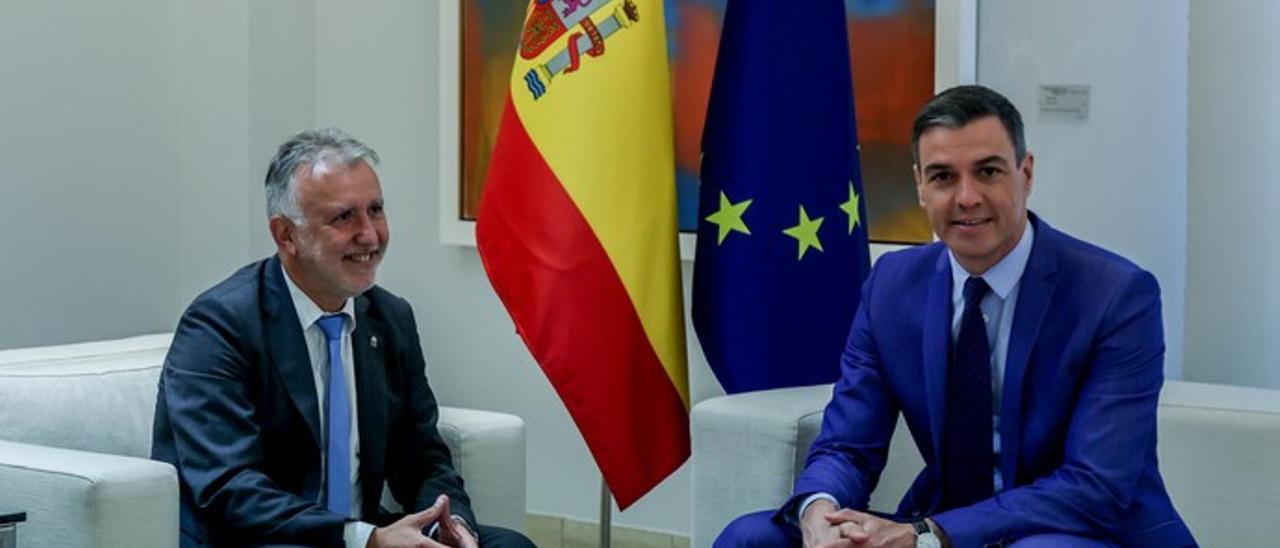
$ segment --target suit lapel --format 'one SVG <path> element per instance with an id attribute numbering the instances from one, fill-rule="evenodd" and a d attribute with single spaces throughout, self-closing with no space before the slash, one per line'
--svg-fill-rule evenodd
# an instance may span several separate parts
<path id="1" fill-rule="evenodd" d="M 942 446 L 947 387 L 947 368 L 950 352 L 951 284 L 950 265 L 944 250 L 939 255 L 934 271 L 929 280 L 926 300 L 922 339 L 923 345 L 923 368 L 925 392 L 929 412 L 930 430 L 933 444 L 933 462 L 942 462 Z"/>
<path id="2" fill-rule="evenodd" d="M 271 362 L 276 368 L 291 399 L 306 423 L 318 449 L 323 440 L 319 426 L 319 406 L 312 366 L 297 314 L 283 276 L 283 272 L 278 257 L 274 256 L 265 263 L 264 282 L 264 306 L 267 319 L 264 326 Z"/>
<path id="3" fill-rule="evenodd" d="M 1008 344 L 1002 400 L 1000 427 L 1001 445 L 1000 468 L 1008 486 L 1012 486 L 1016 480 L 1022 426 L 1021 422 L 1024 381 L 1030 355 L 1047 314 L 1056 286 L 1054 279 L 1057 268 L 1055 239 L 1056 231 L 1032 215 L 1031 219 L 1035 232 L 1033 247 L 1020 282 L 1020 287 Z"/>
<path id="4" fill-rule="evenodd" d="M 385 353 L 389 347 L 384 323 L 375 315 L 369 315 L 369 299 L 362 295 L 355 299 L 356 328 L 352 335 L 352 340 L 360 438 L 360 462 L 363 493 L 366 507 L 376 508 L 381 495 L 387 427 Z"/>

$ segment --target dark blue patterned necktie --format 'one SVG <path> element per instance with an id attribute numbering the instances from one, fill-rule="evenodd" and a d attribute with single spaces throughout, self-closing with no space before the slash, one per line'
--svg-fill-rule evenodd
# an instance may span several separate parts
<path id="1" fill-rule="evenodd" d="M 344 315 L 337 314 L 322 317 L 316 322 L 324 333 L 328 349 L 328 380 L 326 388 L 327 431 L 326 438 L 326 505 L 329 510 L 345 518 L 351 516 L 350 443 L 350 404 L 348 399 L 347 384 L 342 362 L 341 340 L 345 319 Z"/>
<path id="2" fill-rule="evenodd" d="M 949 374 L 945 424 L 943 479 L 943 508 L 948 509 L 970 505 L 993 496 L 994 454 L 992 444 L 993 432 L 991 355 L 986 325 L 980 305 L 983 298 L 990 288 L 982 278 L 969 277 L 964 286 L 965 306 L 957 339 L 953 349 Z"/>

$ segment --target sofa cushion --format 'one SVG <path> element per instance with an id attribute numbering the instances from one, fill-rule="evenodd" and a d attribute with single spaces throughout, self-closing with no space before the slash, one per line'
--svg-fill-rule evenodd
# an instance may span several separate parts
<path id="1" fill-rule="evenodd" d="M 106 341 L 0 351 L 0 439 L 26 443 L 147 458 L 149 454 L 158 377 L 172 334 L 158 334 Z"/>

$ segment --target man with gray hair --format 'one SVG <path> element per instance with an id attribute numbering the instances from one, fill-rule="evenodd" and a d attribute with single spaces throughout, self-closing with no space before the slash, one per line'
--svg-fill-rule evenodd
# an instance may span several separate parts
<path id="1" fill-rule="evenodd" d="M 270 165 L 265 181 L 270 232 L 278 250 L 274 256 L 245 266 L 195 299 L 179 322 L 160 377 L 151 457 L 176 466 L 181 492 L 181 547 L 287 545 L 389 548 L 403 546 L 533 546 L 518 532 L 478 525 L 448 450 L 437 429 L 438 406 L 426 378 L 423 354 L 410 304 L 375 284 L 375 272 L 387 248 L 389 233 L 373 150 L 336 128 L 299 133 L 281 145 Z M 393 515 L 379 506 L 384 483 L 409 515 Z"/>

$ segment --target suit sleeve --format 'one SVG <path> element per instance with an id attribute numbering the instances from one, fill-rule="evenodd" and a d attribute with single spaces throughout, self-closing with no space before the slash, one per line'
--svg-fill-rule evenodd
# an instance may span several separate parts
<path id="1" fill-rule="evenodd" d="M 945 512 L 933 517 L 957 546 L 977 545 L 1049 531 L 1097 537 L 1115 530 L 1125 508 L 1129 506 L 1143 469 L 1154 456 L 1158 394 L 1163 381 L 1164 349 L 1158 286 L 1152 274 L 1137 271 L 1118 284 L 1102 319 L 1091 353 L 1093 357 L 1079 388 L 1078 399 L 1068 425 L 1063 449 L 1064 461 L 1054 472 L 1033 482 L 1001 493 L 974 505 Z"/>
<path id="2" fill-rule="evenodd" d="M 811 494 L 824 492 L 834 496 L 841 507 L 866 508 L 871 494 L 884 467 L 898 412 L 897 404 L 892 400 L 891 390 L 882 374 L 882 364 L 871 330 L 872 287 L 877 274 L 874 269 L 863 286 L 861 300 L 841 360 L 841 377 L 834 386 L 832 399 L 825 409 L 821 430 L 809 452 L 805 469 L 796 482 L 793 496 L 778 514 L 778 519 L 794 524 L 800 503 Z"/>
<path id="3" fill-rule="evenodd" d="M 252 352 L 244 342 L 245 330 L 233 313 L 212 299 L 194 302 L 179 322 L 162 375 L 163 394 L 173 434 L 179 471 L 203 520 L 210 529 L 254 540 L 322 545 L 341 545 L 344 519 L 311 502 L 279 488 L 262 471 L 266 463 L 250 389 L 257 380 Z"/>
<path id="4" fill-rule="evenodd" d="M 461 476 L 453 467 L 451 452 L 438 431 L 439 407 L 426 376 L 425 361 L 412 310 L 404 303 L 404 315 L 397 327 L 412 344 L 400 346 L 398 359 L 401 365 L 399 386 L 403 387 L 405 402 L 405 415 L 394 419 L 388 439 L 388 483 L 394 497 L 408 509 L 419 511 L 429 507 L 441 493 L 449 496 L 452 514 L 463 516 L 475 531 L 477 523 Z"/>

